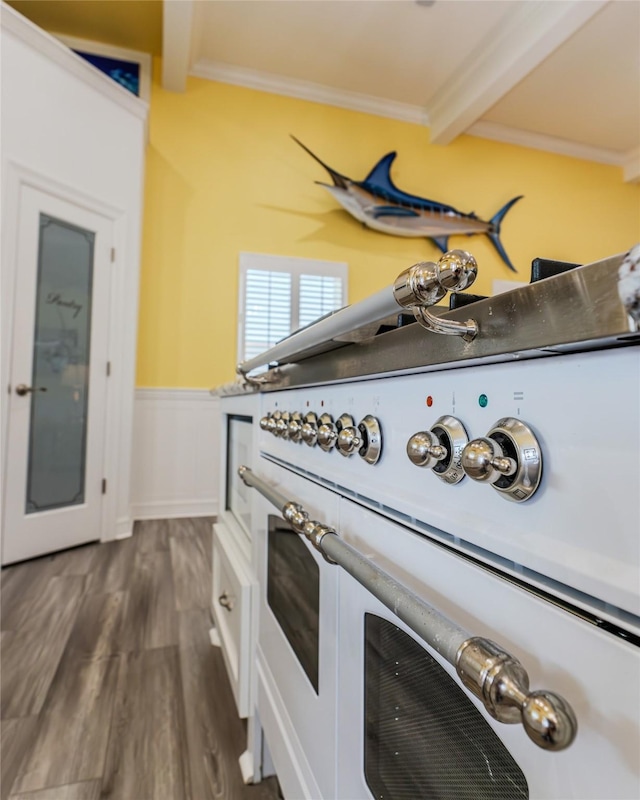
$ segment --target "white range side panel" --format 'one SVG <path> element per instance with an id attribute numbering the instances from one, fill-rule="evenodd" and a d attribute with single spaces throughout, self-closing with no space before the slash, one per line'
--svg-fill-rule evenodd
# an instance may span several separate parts
<path id="1" fill-rule="evenodd" d="M 376 416 L 381 423 L 383 443 L 381 459 L 372 467 L 357 455 L 343 457 L 336 449 L 328 453 L 260 431 L 260 450 L 292 465 L 369 505 L 427 533 L 472 552 L 482 560 L 492 560 L 507 571 L 529 570 L 527 580 L 551 580 L 574 588 L 574 600 L 581 592 L 601 610 L 607 604 L 640 616 L 640 551 L 640 476 L 637 444 L 640 439 L 640 348 L 623 348 L 493 365 L 473 366 L 401 377 L 266 393 L 262 399 L 262 414 L 276 410 L 328 412 L 335 418 L 347 411 L 358 423 L 367 413 Z M 406 442 L 416 432 L 428 429 L 446 413 L 461 419 L 471 439 L 486 435 L 500 417 L 513 416 L 530 425 L 542 448 L 543 471 L 540 487 L 532 499 L 520 504 L 508 500 L 492 487 L 465 478 L 455 486 L 445 484 L 431 470 L 415 467 L 406 456 Z M 480 407 L 479 396 L 487 395 L 487 407 Z M 552 591 L 562 592 L 563 587 L 553 585 Z"/>

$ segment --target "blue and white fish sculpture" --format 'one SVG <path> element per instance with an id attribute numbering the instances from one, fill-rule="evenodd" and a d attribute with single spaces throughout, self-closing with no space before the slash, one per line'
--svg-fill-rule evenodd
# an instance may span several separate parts
<path id="1" fill-rule="evenodd" d="M 450 206 L 403 192 L 394 185 L 390 175 L 390 168 L 397 154 L 391 152 L 382 157 L 363 181 L 355 181 L 339 173 L 327 165 L 297 138 L 291 136 L 299 145 L 326 169 L 333 181 L 333 185 L 318 181 L 351 215 L 368 227 L 381 232 L 398 236 L 430 238 L 443 253 L 449 249 L 448 238 L 453 235 L 466 234 L 486 234 L 509 269 L 516 272 L 500 240 L 500 229 L 503 218 L 510 209 L 523 196 L 517 196 L 504 205 L 489 221 L 482 220 L 473 213 L 465 214 Z"/>

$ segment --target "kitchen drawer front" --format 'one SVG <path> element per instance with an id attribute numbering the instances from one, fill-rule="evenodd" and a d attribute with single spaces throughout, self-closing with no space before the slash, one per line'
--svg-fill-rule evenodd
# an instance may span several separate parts
<path id="1" fill-rule="evenodd" d="M 251 694 L 253 651 L 251 613 L 255 584 L 251 576 L 250 565 L 245 561 L 228 528 L 222 524 L 215 524 L 214 528 L 213 541 L 213 579 L 212 608 L 215 625 L 219 634 L 223 654 L 239 715 L 243 719 L 251 714 Z"/>

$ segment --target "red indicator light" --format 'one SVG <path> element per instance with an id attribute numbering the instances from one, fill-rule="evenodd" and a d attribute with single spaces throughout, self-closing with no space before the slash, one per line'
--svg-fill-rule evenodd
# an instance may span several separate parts
<path id="1" fill-rule="evenodd" d="M 426 399 L 426 403 L 427 407 L 431 408 L 433 404 L 433 398 L 430 394 Z"/>

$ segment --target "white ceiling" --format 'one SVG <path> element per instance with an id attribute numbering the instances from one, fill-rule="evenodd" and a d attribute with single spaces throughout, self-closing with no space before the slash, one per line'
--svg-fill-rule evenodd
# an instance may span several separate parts
<path id="1" fill-rule="evenodd" d="M 428 125 L 432 142 L 445 144 L 463 132 L 621 166 L 626 180 L 640 180 L 640 0 L 439 0 L 431 4 L 405 0 L 164 0 L 163 81 L 166 88 L 183 89 L 187 73 Z"/>

